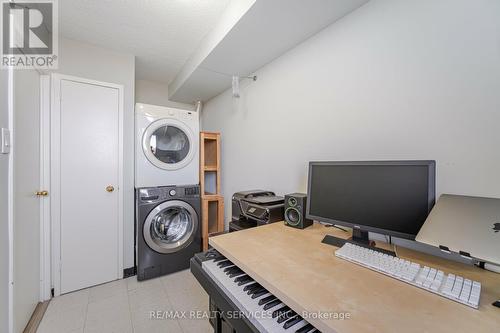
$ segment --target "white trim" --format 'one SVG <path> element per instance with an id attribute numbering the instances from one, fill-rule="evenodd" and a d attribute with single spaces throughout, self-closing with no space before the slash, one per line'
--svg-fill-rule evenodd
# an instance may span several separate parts
<path id="1" fill-rule="evenodd" d="M 14 72 L 12 68 L 8 68 L 8 118 L 10 133 L 11 150 L 9 157 L 9 164 L 8 171 L 9 169 L 8 182 L 8 224 L 9 256 L 9 267 L 8 306 L 8 327 L 9 333 L 13 333 L 14 312 L 13 305 L 13 296 L 14 266 L 13 262 L 14 258 L 14 194 L 13 186 L 14 187 L 13 181 L 14 177 L 13 175 L 14 169 L 14 154 L 16 149 L 14 139 Z"/>
<path id="2" fill-rule="evenodd" d="M 118 231 L 119 235 L 118 240 L 118 273 L 117 275 L 119 279 L 123 279 L 124 261 L 123 263 L 124 251 L 124 217 L 123 213 L 124 207 L 124 184 L 125 184 L 123 168 L 124 158 L 124 86 L 122 85 L 115 85 L 119 92 L 119 127 L 118 134 L 119 138 L 118 145 L 119 146 L 118 153 L 118 178 L 119 182 L 118 191 L 118 220 L 119 218 Z"/>
<path id="3" fill-rule="evenodd" d="M 55 101 L 59 101 L 60 89 L 60 81 L 56 81 L 56 76 L 54 73 L 51 77 L 50 101 L 51 105 L 50 129 L 49 130 L 50 134 L 51 160 L 54 160 L 50 167 L 50 187 L 51 203 L 50 207 L 51 217 L 51 273 L 52 279 L 50 288 L 54 288 L 54 296 L 60 295 L 60 186 L 59 182 L 60 174 L 60 166 L 59 159 L 54 158 L 61 155 L 58 142 L 60 142 L 60 131 L 55 131 L 60 128 L 60 104 Z"/>
<path id="4" fill-rule="evenodd" d="M 14 139 L 14 90 L 14 71 L 12 67 L 8 67 L 8 120 L 10 132 L 10 136 L 11 148 L 9 157 L 8 178 L 8 222 L 9 258 L 9 268 L 8 305 L 8 329 L 9 333 L 13 333 L 14 319 L 14 288 L 13 284 L 14 280 L 14 263 L 13 265 L 14 257 L 14 192 L 13 188 L 14 186 L 13 182 L 14 176 L 14 154 L 16 149 Z M 13 23 L 10 19 L 10 30 L 11 34 L 9 38 L 13 38 Z"/>
<path id="5" fill-rule="evenodd" d="M 41 75 L 40 78 L 40 188 L 42 190 L 48 190 L 49 196 L 41 198 L 40 203 L 40 295 L 40 301 L 42 302 L 51 299 L 51 259 L 50 238 L 51 234 L 50 217 L 50 203 L 51 199 L 50 176 L 50 75 Z"/>
<path id="6" fill-rule="evenodd" d="M 60 131 L 55 129 L 60 129 L 60 88 L 61 80 L 65 80 L 113 88 L 117 89 L 119 93 L 119 128 L 118 185 L 118 225 L 118 252 L 117 275 L 119 279 L 123 278 L 123 242 L 124 238 L 123 229 L 123 210 L 124 206 L 123 197 L 124 180 L 123 169 L 123 151 L 124 131 L 123 126 L 124 104 L 124 86 L 117 84 L 87 79 L 73 76 L 58 74 L 51 74 L 51 94 L 50 141 L 51 153 L 50 158 L 51 162 L 50 173 L 52 199 L 50 207 L 52 224 L 52 242 L 51 246 L 52 254 L 52 285 L 54 289 L 54 296 L 60 295 L 61 291 L 60 268 L 60 248 L 61 244 L 60 235 L 60 163 Z"/>

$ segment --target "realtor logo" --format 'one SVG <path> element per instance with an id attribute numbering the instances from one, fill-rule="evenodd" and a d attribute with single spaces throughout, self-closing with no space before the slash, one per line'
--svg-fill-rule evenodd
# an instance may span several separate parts
<path id="1" fill-rule="evenodd" d="M 57 0 L 1 0 L 1 15 L 2 19 L 1 32 L 1 43 L 2 51 L 1 68 L 29 69 L 33 68 L 46 69 L 57 69 L 58 35 L 58 21 Z"/>

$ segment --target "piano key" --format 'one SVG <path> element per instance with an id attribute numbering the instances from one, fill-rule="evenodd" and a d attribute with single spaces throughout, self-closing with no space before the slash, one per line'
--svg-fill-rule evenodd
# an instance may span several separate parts
<path id="1" fill-rule="evenodd" d="M 231 266 L 224 268 L 223 272 L 227 273 L 228 272 L 237 270 L 241 270 L 236 266 L 234 265 L 232 266 Z"/>
<path id="2" fill-rule="evenodd" d="M 261 286 L 257 284 L 258 285 L 253 287 L 249 289 L 248 288 L 247 295 L 251 295 L 250 296 L 255 292 L 258 290 L 260 290 L 262 287 Z"/>
<path id="3" fill-rule="evenodd" d="M 273 301 L 277 299 L 274 295 L 269 295 L 271 296 L 268 296 L 259 300 L 258 304 L 261 305 L 263 305 L 269 302 Z"/>
<path id="4" fill-rule="evenodd" d="M 277 318 L 277 323 L 280 324 L 281 324 L 288 320 L 291 316 L 292 311 L 290 309 L 289 311 L 283 312 L 280 313 Z"/>
<path id="5" fill-rule="evenodd" d="M 273 318 L 275 318 L 279 316 L 282 312 L 286 312 L 290 310 L 290 308 L 286 305 L 282 307 L 274 311 L 273 310 L 272 317 Z"/>
<path id="6" fill-rule="evenodd" d="M 261 298 L 266 297 L 271 295 L 268 291 L 264 289 L 264 291 L 259 291 L 255 292 L 252 294 L 250 296 L 251 299 L 255 299 L 257 302 L 257 306 L 258 304 L 258 302 Z M 257 296 L 253 297 L 255 294 L 259 294 Z"/>
<path id="7" fill-rule="evenodd" d="M 239 277 L 234 280 L 235 283 L 237 283 L 244 280 L 251 280 L 253 279 L 249 276 L 245 274 L 245 275 Z"/>
<path id="8" fill-rule="evenodd" d="M 237 268 L 235 269 L 231 269 L 224 272 L 225 274 L 229 276 L 234 273 L 242 273 L 240 269 L 235 266 L 233 266 Z"/>
<path id="9" fill-rule="evenodd" d="M 242 271 L 238 272 L 236 272 L 229 274 L 230 279 L 231 278 L 234 278 L 238 276 L 246 274 Z"/>
<path id="10" fill-rule="evenodd" d="M 292 318 L 297 315 L 293 310 L 291 310 L 289 311 L 284 313 L 279 316 L 277 320 L 278 324 L 284 323 L 286 321 Z"/>
<path id="11" fill-rule="evenodd" d="M 230 262 L 230 261 L 224 258 L 224 260 L 217 262 L 217 266 L 220 267 L 221 264 L 225 263 Z"/>
<path id="12" fill-rule="evenodd" d="M 259 298 L 260 297 L 266 294 L 270 294 L 269 293 L 266 289 L 264 289 L 253 293 L 252 298 L 253 299 Z"/>
<path id="13" fill-rule="evenodd" d="M 283 324 L 284 329 L 288 329 L 298 323 L 302 321 L 303 320 L 301 316 L 296 315 L 296 316 L 292 318 L 285 322 L 284 326 Z"/>
<path id="14" fill-rule="evenodd" d="M 234 282 L 238 282 L 244 279 L 251 279 L 250 276 L 249 276 L 246 274 L 243 275 L 235 279 Z"/>
<path id="15" fill-rule="evenodd" d="M 255 281 L 252 279 L 248 280 L 247 280 L 239 282 L 237 285 L 240 286 L 246 285 Z"/>
<path id="16" fill-rule="evenodd" d="M 222 256 L 213 260 L 215 261 L 213 262 L 220 262 L 218 261 L 228 260 L 224 257 Z"/>
<path id="17" fill-rule="evenodd" d="M 264 290 L 265 291 L 266 289 L 259 285 L 257 288 L 252 288 L 252 289 L 248 291 L 248 295 L 250 295 L 250 296 L 257 292 Z"/>
<path id="18" fill-rule="evenodd" d="M 270 302 L 264 305 L 264 310 L 266 311 L 278 305 L 282 304 L 280 300 L 278 299 L 275 300 Z"/>
<path id="19" fill-rule="evenodd" d="M 234 264 L 228 260 L 228 261 L 219 262 L 218 265 L 221 268 L 229 267 L 230 266 L 234 266 Z"/>
<path id="20" fill-rule="evenodd" d="M 295 333 L 306 333 L 314 329 L 314 326 L 309 323 L 306 324 L 306 325 L 296 331 Z"/>
<path id="21" fill-rule="evenodd" d="M 237 266 L 232 263 L 228 265 L 225 264 L 225 266 L 221 267 L 222 271 L 225 273 L 229 272 L 227 271 L 240 270 Z"/>
<path id="22" fill-rule="evenodd" d="M 231 278 L 223 271 L 225 267 L 221 268 L 217 264 L 222 261 L 216 262 L 213 259 L 202 262 L 202 267 L 205 272 L 229 299 L 235 304 L 236 308 L 247 313 L 257 313 L 264 310 L 265 311 L 274 312 L 273 309 L 281 309 L 287 306 L 278 299 L 259 306 L 259 301 L 272 295 L 269 293 L 265 294 L 258 298 L 252 299 L 243 289 L 248 285 L 259 284 L 244 273 L 236 283 L 236 280 L 240 277 Z M 283 328 L 284 322 L 278 323 L 276 318 L 272 318 L 272 316 L 247 316 L 248 321 L 255 327 L 258 332 L 265 333 L 291 333 L 309 324 L 304 320 L 296 324 L 291 328 L 286 330 Z M 287 312 L 291 312 L 285 318 L 290 319 L 296 314 L 287 307 Z M 240 287 L 241 280 L 248 280 Z"/>
<path id="23" fill-rule="evenodd" d="M 255 288 L 259 286 L 261 286 L 256 282 L 253 283 L 248 285 L 246 285 L 243 289 L 243 291 L 247 291 L 253 288 Z"/>

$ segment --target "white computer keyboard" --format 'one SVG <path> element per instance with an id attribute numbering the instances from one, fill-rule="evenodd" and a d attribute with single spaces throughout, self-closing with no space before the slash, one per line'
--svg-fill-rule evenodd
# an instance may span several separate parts
<path id="1" fill-rule="evenodd" d="M 423 289 L 468 306 L 477 309 L 479 305 L 481 286 L 479 282 L 474 281 L 452 274 L 447 275 L 442 271 L 415 263 L 350 243 L 345 243 L 342 247 L 335 251 L 336 256 L 362 266 Z"/>

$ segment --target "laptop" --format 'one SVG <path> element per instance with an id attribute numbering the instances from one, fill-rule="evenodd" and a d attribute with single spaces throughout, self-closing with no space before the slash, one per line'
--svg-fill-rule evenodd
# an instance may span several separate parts
<path id="1" fill-rule="evenodd" d="M 443 194 L 436 203 L 416 237 L 416 241 L 449 250 L 485 262 L 500 265 L 500 199 Z"/>

